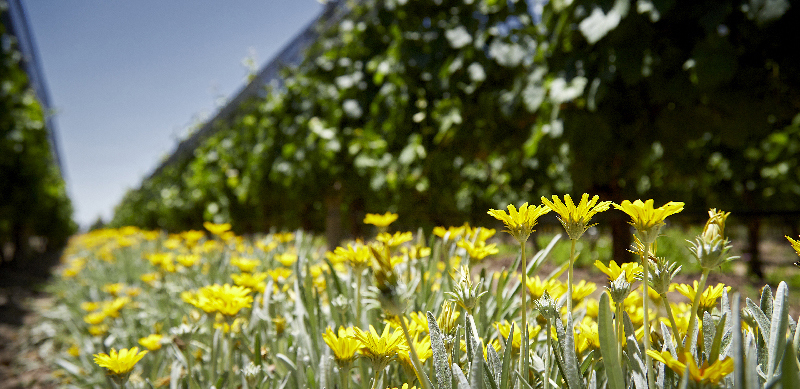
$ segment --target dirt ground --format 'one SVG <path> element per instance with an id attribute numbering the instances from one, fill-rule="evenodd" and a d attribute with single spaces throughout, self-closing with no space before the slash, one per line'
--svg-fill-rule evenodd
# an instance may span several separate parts
<path id="1" fill-rule="evenodd" d="M 47 253 L 24 269 L 0 268 L 0 389 L 30 388 L 34 389 L 57 388 L 57 383 L 52 374 L 52 369 L 47 363 L 44 357 L 51 351 L 47 348 L 44 334 L 36 334 L 32 331 L 38 319 L 37 312 L 41 312 L 52 302 L 48 295 L 39 291 L 48 280 L 52 266 L 57 263 L 61 253 Z"/>

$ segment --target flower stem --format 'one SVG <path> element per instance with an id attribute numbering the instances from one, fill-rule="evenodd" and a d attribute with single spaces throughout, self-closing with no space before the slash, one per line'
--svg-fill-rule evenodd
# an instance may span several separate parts
<path id="1" fill-rule="evenodd" d="M 361 286 L 362 280 L 361 271 L 360 269 L 354 272 L 356 278 L 355 304 L 356 306 L 355 323 L 359 328 L 361 325 Z"/>
<path id="2" fill-rule="evenodd" d="M 383 369 L 377 369 L 377 367 L 376 366 L 372 387 L 372 389 L 377 389 L 377 387 L 378 381 L 380 377 L 379 376 L 382 370 Z"/>
<path id="3" fill-rule="evenodd" d="M 691 335 L 695 332 L 694 331 L 697 324 L 697 317 L 700 299 L 704 291 L 708 276 L 711 270 L 704 268 L 702 271 L 702 275 L 696 291 L 692 305 L 692 309 L 689 324 L 687 331 L 686 338 L 692 336 L 692 339 L 688 342 L 689 350 L 695 349 L 696 343 L 696 337 Z"/>
<path id="4" fill-rule="evenodd" d="M 402 316 L 398 319 L 400 319 L 401 327 L 404 333 L 406 341 L 409 347 L 411 358 L 416 375 L 421 384 L 423 389 L 433 389 L 431 383 L 427 378 L 428 377 L 423 378 L 421 373 L 422 363 L 418 356 L 407 327 L 404 316 Z"/>
<path id="5" fill-rule="evenodd" d="M 661 296 L 671 325 L 676 341 L 679 355 L 683 355 L 684 350 L 683 343 L 681 340 L 680 330 L 678 328 L 670 305 L 669 304 L 668 299 L 666 294 Z"/>
<path id="6" fill-rule="evenodd" d="M 526 242 L 522 241 L 524 242 L 520 242 L 521 252 L 522 275 L 521 300 L 521 315 L 522 329 L 527 328 L 526 308 L 527 280 L 527 263 L 525 249 Z"/>
<path id="7" fill-rule="evenodd" d="M 567 312 L 572 312 L 573 302 L 572 303 L 573 289 L 573 271 L 575 255 L 576 240 L 571 240 L 571 247 L 569 260 L 568 275 L 568 280 L 567 303 Z"/>
<path id="8" fill-rule="evenodd" d="M 616 311 L 617 338 L 619 347 L 618 352 L 619 360 L 622 361 L 623 349 L 625 341 L 623 322 L 623 302 L 615 302 L 616 307 L 615 311 Z"/>
<path id="9" fill-rule="evenodd" d="M 527 282 L 527 264 L 525 250 L 526 241 L 520 241 L 521 253 L 522 272 L 521 301 L 521 321 L 522 325 L 521 330 L 521 334 L 525 334 L 524 329 L 527 329 L 526 304 Z M 527 380 L 527 366 L 524 366 L 525 357 L 521 355 L 520 358 L 520 364 L 519 369 L 523 379 Z M 528 342 L 528 339 L 521 339 L 521 342 Z M 524 349 L 521 345 L 520 350 Z M 548 389 L 546 385 L 544 389 Z M 513 334 L 509 335 L 513 337 Z"/>
<path id="10" fill-rule="evenodd" d="M 649 258 L 650 244 L 646 244 L 642 253 L 643 271 L 642 293 L 643 299 L 644 343 L 645 361 L 647 368 L 647 380 L 649 389 L 654 389 L 653 377 L 654 373 L 652 363 L 652 357 L 646 353 L 650 348 L 650 335 L 649 310 L 649 296 L 648 292 L 649 288 Z"/>
<path id="11" fill-rule="evenodd" d="M 551 346 L 550 342 L 551 336 L 550 323 L 550 319 L 547 319 L 547 324 L 545 328 L 546 334 L 546 350 L 547 350 L 545 362 L 544 381 L 544 389 L 549 389 L 550 384 L 551 356 L 552 351 L 551 350 Z"/>

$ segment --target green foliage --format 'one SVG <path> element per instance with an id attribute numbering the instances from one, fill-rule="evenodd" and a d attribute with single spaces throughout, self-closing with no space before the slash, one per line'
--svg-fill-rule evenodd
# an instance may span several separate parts
<path id="1" fill-rule="evenodd" d="M 359 221 L 364 213 L 389 210 L 402 214 L 408 226 L 448 225 L 465 220 L 482 220 L 486 208 L 559 192 L 592 193 L 613 201 L 645 196 L 660 199 L 684 198 L 688 209 L 699 210 L 711 203 L 733 210 L 782 210 L 799 208 L 800 118 L 797 114 L 800 57 L 788 38 L 799 21 L 797 8 L 782 9 L 779 2 L 744 7 L 737 1 L 704 0 L 698 3 L 579 0 L 546 2 L 539 16 L 526 1 L 415 1 L 371 0 L 339 3 L 350 10 L 340 19 L 318 27 L 320 35 L 297 67 L 284 70 L 282 85 L 240 105 L 232 117 L 217 123 L 218 131 L 201 145 L 189 160 L 166 168 L 129 193 L 116 210 L 113 224 L 177 229 L 198 228 L 202 221 L 231 221 L 238 232 L 263 231 L 272 226 L 349 231 L 360 236 Z"/>
<path id="2" fill-rule="evenodd" d="M 47 137 L 43 110 L 30 87 L 28 77 L 20 64 L 21 56 L 15 47 L 14 38 L 5 32 L 5 26 L 0 25 L 0 39 L 3 43 L 0 52 L 0 262 L 3 262 L 4 249 L 8 244 L 14 247 L 14 257 L 5 260 L 25 259 L 26 253 L 30 251 L 28 238 L 35 236 L 46 238 L 47 249 L 56 249 L 64 245 L 67 239 L 77 229 L 72 220 L 72 208 L 59 170 L 55 163 Z"/>

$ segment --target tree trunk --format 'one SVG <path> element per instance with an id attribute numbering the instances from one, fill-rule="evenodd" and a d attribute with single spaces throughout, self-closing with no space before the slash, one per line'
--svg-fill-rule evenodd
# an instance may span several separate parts
<path id="1" fill-rule="evenodd" d="M 628 225 L 624 217 L 613 217 L 610 221 L 612 236 L 612 259 L 619 263 L 630 262 L 634 259 L 629 251 L 628 251 L 632 243 L 632 238 L 629 225 Z"/>
<path id="2" fill-rule="evenodd" d="M 337 182 L 325 198 L 326 215 L 325 222 L 325 233 L 328 249 L 328 250 L 332 251 L 340 244 L 344 237 L 341 210 L 342 203 L 341 194 L 341 185 Z"/>
<path id="3" fill-rule="evenodd" d="M 750 273 L 756 275 L 760 280 L 764 280 L 763 265 L 759 252 L 760 234 L 759 235 L 761 221 L 759 215 L 752 215 L 748 221 L 748 241 L 749 245 L 748 249 L 749 259 L 749 267 Z"/>

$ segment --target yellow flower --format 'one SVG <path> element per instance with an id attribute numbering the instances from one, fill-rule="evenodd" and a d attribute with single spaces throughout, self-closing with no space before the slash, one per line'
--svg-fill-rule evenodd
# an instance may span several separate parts
<path id="1" fill-rule="evenodd" d="M 160 277 L 160 273 L 145 273 L 147 274 L 142 274 L 140 277 L 141 281 L 142 281 L 153 287 L 155 286 Z"/>
<path id="2" fill-rule="evenodd" d="M 236 285 L 252 289 L 254 291 L 261 293 L 263 293 L 266 286 L 265 280 L 268 275 L 269 274 L 261 272 L 262 273 L 253 273 L 231 274 L 231 277 Z"/>
<path id="3" fill-rule="evenodd" d="M 282 265 L 286 267 L 290 267 L 297 261 L 298 257 L 296 254 L 290 253 L 282 253 L 284 254 L 279 254 L 275 255 L 275 259 Z"/>
<path id="4" fill-rule="evenodd" d="M 213 324 L 214 329 L 220 329 L 224 333 L 239 333 L 244 320 L 241 318 L 237 318 L 230 324 L 226 321 L 218 321 Z"/>
<path id="5" fill-rule="evenodd" d="M 100 306 L 100 303 L 96 302 L 82 302 L 80 305 L 81 309 L 89 312 L 97 310 Z"/>
<path id="6" fill-rule="evenodd" d="M 489 209 L 488 214 L 503 222 L 507 228 L 506 232 L 510 233 L 519 243 L 526 242 L 530 235 L 534 231 L 533 228 L 537 223 L 537 219 L 546 213 L 550 212 L 550 208 L 543 206 L 529 207 L 527 202 L 520 206 L 519 212 L 513 204 L 507 206 L 508 213 L 502 210 Z"/>
<path id="7" fill-rule="evenodd" d="M 94 325 L 89 327 L 88 330 L 89 333 L 94 336 L 101 336 L 108 332 L 108 325 L 104 324 L 99 324 L 101 325 Z"/>
<path id="8" fill-rule="evenodd" d="M 185 231 L 180 233 L 180 235 L 184 240 L 187 246 L 192 247 L 196 245 L 199 240 L 206 236 L 203 231 L 192 230 L 188 230 L 190 231 Z"/>
<path id="9" fill-rule="evenodd" d="M 253 299 L 249 288 L 239 286 L 223 285 L 216 284 L 200 288 L 196 293 L 190 292 L 185 292 L 181 294 L 182 299 L 186 302 L 208 313 L 213 313 L 218 312 L 227 316 L 235 316 L 241 309 L 251 307 Z"/>
<path id="10" fill-rule="evenodd" d="M 592 282 L 587 282 L 584 280 L 580 280 L 577 284 L 573 285 L 573 293 L 572 297 L 573 301 L 580 301 L 584 299 L 590 295 L 597 289 L 597 285 Z"/>
<path id="11" fill-rule="evenodd" d="M 271 320 L 275 328 L 276 334 L 280 335 L 281 334 L 285 331 L 286 324 L 286 320 L 283 316 L 278 316 L 271 319 Z"/>
<path id="12" fill-rule="evenodd" d="M 727 375 L 733 371 L 734 367 L 734 362 L 732 358 L 728 357 L 716 360 L 713 364 L 709 365 L 706 360 L 700 367 L 698 367 L 691 353 L 687 351 L 680 355 L 678 359 L 673 358 L 669 351 L 658 352 L 654 350 L 647 350 L 647 354 L 656 360 L 664 364 L 682 377 L 688 366 L 688 371 L 691 379 L 697 383 L 716 385 Z"/>
<path id="13" fill-rule="evenodd" d="M 362 343 L 361 353 L 372 361 L 378 370 L 383 370 L 388 362 L 397 356 L 397 353 L 408 349 L 408 345 L 405 342 L 403 331 L 396 328 L 394 332 L 389 333 L 389 326 L 385 326 L 380 336 L 371 324 L 368 331 L 364 331 L 359 328 L 354 328 L 354 332 L 353 337 Z"/>
<path id="14" fill-rule="evenodd" d="M 496 229 L 489 229 L 481 227 L 470 228 L 469 224 L 465 224 L 466 239 L 470 239 L 474 238 L 478 241 L 485 241 L 496 234 Z"/>
<path id="15" fill-rule="evenodd" d="M 259 240 L 255 243 L 256 247 L 263 251 L 263 252 L 268 253 L 277 248 L 278 244 L 278 243 L 273 241 L 268 243 Z"/>
<path id="16" fill-rule="evenodd" d="M 122 349 L 118 352 L 112 348 L 109 354 L 102 353 L 94 354 L 94 362 L 101 367 L 108 369 L 111 373 L 119 375 L 125 374 L 131 371 L 135 365 L 148 351 L 139 352 L 138 346 L 130 349 Z"/>
<path id="17" fill-rule="evenodd" d="M 387 389 L 418 389 L 416 388 L 418 387 L 414 386 L 409 387 L 407 383 L 404 383 L 401 388 L 394 387 L 396 388 L 387 387 Z"/>
<path id="18" fill-rule="evenodd" d="M 252 272 L 261 262 L 255 259 L 251 259 L 235 256 L 230 259 L 230 264 L 237 267 L 243 272 Z"/>
<path id="19" fill-rule="evenodd" d="M 592 225 L 588 225 L 589 221 L 596 214 L 608 210 L 613 202 L 609 201 L 598 202 L 599 198 L 596 194 L 590 201 L 588 194 L 584 193 L 577 208 L 568 194 L 564 196 L 564 203 L 555 195 L 552 196 L 553 202 L 548 201 L 544 196 L 541 198 L 542 202 L 555 212 L 559 214 L 559 220 L 565 229 L 571 240 L 577 240 Z"/>
<path id="20" fill-rule="evenodd" d="M 129 297 L 120 297 L 122 298 L 117 298 L 111 301 L 103 302 L 102 307 L 102 313 L 108 317 L 112 317 L 115 318 L 119 316 L 119 311 L 129 303 L 132 301 Z"/>
<path id="21" fill-rule="evenodd" d="M 267 270 L 267 274 L 276 282 L 282 282 L 287 280 L 293 273 L 292 269 L 284 268 L 277 268 L 273 269 Z"/>
<path id="22" fill-rule="evenodd" d="M 367 213 L 362 223 L 374 225 L 377 227 L 382 228 L 389 226 L 392 223 L 398 219 L 398 215 L 387 211 L 384 215 Z"/>
<path id="23" fill-rule="evenodd" d="M 161 342 L 163 336 L 159 334 L 151 334 L 146 337 L 140 338 L 138 343 L 140 344 L 149 350 L 152 351 L 160 349 L 162 347 Z"/>
<path id="24" fill-rule="evenodd" d="M 207 240 L 199 247 L 199 251 L 205 253 L 210 253 L 221 249 L 221 245 L 218 241 L 214 240 Z"/>
<path id="25" fill-rule="evenodd" d="M 484 241 L 477 240 L 474 244 L 468 240 L 462 240 L 457 242 L 457 246 L 465 249 L 470 258 L 474 261 L 478 261 L 483 260 L 486 256 L 496 254 L 500 251 L 498 250 L 495 243 L 487 245 Z"/>
<path id="26" fill-rule="evenodd" d="M 76 357 L 80 356 L 80 350 L 76 343 L 75 345 L 74 342 L 67 351 L 68 354 L 74 357 Z"/>
<path id="27" fill-rule="evenodd" d="M 105 320 L 106 316 L 106 314 L 102 312 L 94 312 L 84 316 L 84 321 L 88 324 L 93 325 L 97 325 L 101 323 Z"/>
<path id="28" fill-rule="evenodd" d="M 787 238 L 798 255 L 800 255 L 800 239 L 796 240 L 795 240 L 788 236 L 784 236 Z"/>
<path id="29" fill-rule="evenodd" d="M 176 257 L 176 261 L 180 264 L 185 267 L 190 267 L 196 264 L 200 261 L 201 258 L 199 254 L 181 254 Z"/>
<path id="30" fill-rule="evenodd" d="M 730 291 L 731 287 L 720 283 L 715 286 L 708 286 L 703 292 L 699 301 L 699 309 L 706 311 L 710 311 L 715 306 L 717 301 L 722 295 L 724 291 Z M 698 285 L 698 281 L 694 281 L 693 285 L 683 284 L 678 285 L 675 289 L 691 301 L 694 301 L 697 291 Z"/>
<path id="31" fill-rule="evenodd" d="M 406 255 L 407 255 L 409 259 L 413 260 L 422 258 L 429 257 L 431 253 L 431 247 L 419 247 L 415 245 L 410 247 L 401 247 L 401 252 Z"/>
<path id="32" fill-rule="evenodd" d="M 512 324 L 505 320 L 501 323 L 494 323 L 495 328 L 499 331 L 501 335 L 506 341 L 512 335 L 512 349 L 517 352 L 520 348 L 522 339 L 522 336 L 519 325 L 514 324 L 514 332 L 515 333 L 511 334 L 511 325 Z M 528 327 L 529 339 L 535 339 L 542 328 L 538 326 L 536 328 L 529 324 Z"/>
<path id="33" fill-rule="evenodd" d="M 637 199 L 633 202 L 625 200 L 620 204 L 613 203 L 613 206 L 629 215 L 632 219 L 630 223 L 638 232 L 643 243 L 648 244 L 652 244 L 657 237 L 666 217 L 681 212 L 685 203 L 679 202 L 670 202 L 658 208 L 653 207 L 654 201 L 650 199 L 643 202 Z"/>
<path id="34" fill-rule="evenodd" d="M 531 295 L 533 300 L 539 299 L 546 292 L 552 297 L 557 299 L 566 292 L 566 286 L 557 279 L 549 279 L 543 282 L 538 276 L 528 277 L 526 281 L 526 285 Z"/>
<path id="35" fill-rule="evenodd" d="M 431 342 L 429 336 L 426 336 L 418 340 L 416 335 L 412 339 L 414 350 L 415 350 L 420 361 L 423 363 L 432 356 Z M 398 352 L 399 360 L 402 362 L 406 369 L 410 369 L 414 372 L 410 348 L 406 348 Z"/>
<path id="36" fill-rule="evenodd" d="M 358 243 L 354 246 L 348 243 L 346 249 L 342 247 L 337 247 L 334 251 L 333 255 L 349 263 L 352 268 L 357 271 L 362 270 L 370 264 L 371 257 L 371 253 L 368 246 Z"/>
<path id="37" fill-rule="evenodd" d="M 600 346 L 599 340 L 598 323 L 587 317 L 579 323 L 578 330 L 575 337 L 575 341 L 576 351 L 579 353 L 589 350 L 599 350 Z"/>
<path id="38" fill-rule="evenodd" d="M 457 321 L 460 315 L 460 311 L 456 310 L 456 305 L 453 301 L 448 301 L 442 304 L 442 310 L 437 318 L 437 324 L 443 334 L 452 334 L 456 329 L 458 324 Z"/>
<path id="39" fill-rule="evenodd" d="M 443 239 L 447 236 L 447 240 L 451 241 L 459 238 L 464 234 L 466 229 L 470 227 L 466 223 L 464 226 L 444 228 L 443 226 L 438 226 L 433 229 L 433 234 Z"/>
<path id="40" fill-rule="evenodd" d="M 294 234 L 291 232 L 284 232 L 282 233 L 277 233 L 273 234 L 273 239 L 278 242 L 281 243 L 286 243 L 290 242 L 294 240 Z"/>
<path id="41" fill-rule="evenodd" d="M 209 222 L 204 222 L 203 224 L 204 228 L 213 234 L 220 236 L 231 229 L 231 223 L 216 224 Z"/>
<path id="42" fill-rule="evenodd" d="M 409 232 L 400 233 L 402 232 L 397 232 L 393 234 L 387 233 L 380 233 L 375 239 L 385 244 L 390 247 L 395 247 L 400 245 L 413 239 L 413 233 Z"/>
<path id="43" fill-rule="evenodd" d="M 102 288 L 103 291 L 108 293 L 115 297 L 119 294 L 121 293 L 125 286 L 123 283 L 112 283 L 108 284 L 105 284 Z"/>
<path id="44" fill-rule="evenodd" d="M 325 342 L 331 349 L 334 355 L 334 358 L 340 367 L 348 367 L 356 357 L 356 353 L 360 349 L 361 345 L 360 341 L 355 338 L 355 333 L 352 327 L 346 329 L 340 325 L 337 335 L 330 327 L 328 327 L 322 337 Z"/>
<path id="45" fill-rule="evenodd" d="M 632 284 L 642 274 L 643 270 L 642 266 L 638 263 L 635 262 L 623 263 L 621 267 L 612 259 L 609 263 L 609 266 L 605 266 L 599 259 L 594 262 L 595 266 L 608 276 L 610 282 L 617 279 L 624 270 L 625 272 L 625 278 L 627 282 Z"/>

